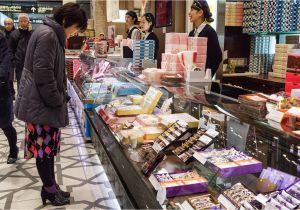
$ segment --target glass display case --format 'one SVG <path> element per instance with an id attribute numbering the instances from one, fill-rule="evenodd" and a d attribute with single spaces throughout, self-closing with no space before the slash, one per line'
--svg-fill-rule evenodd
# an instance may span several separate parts
<path id="1" fill-rule="evenodd" d="M 137 77 L 138 73 L 129 70 L 126 65 L 121 67 L 114 66 L 111 70 L 111 75 L 97 80 L 82 78 L 68 84 L 83 105 L 87 123 L 90 127 L 90 136 L 111 183 L 121 208 L 156 209 L 166 208 L 171 209 L 190 209 L 217 208 L 237 209 L 241 207 L 245 209 L 259 209 L 267 205 L 275 207 L 280 200 L 279 195 L 269 194 L 278 191 L 280 195 L 288 191 L 290 186 L 298 180 L 299 174 L 300 139 L 295 132 L 286 129 L 282 123 L 268 120 L 242 107 L 240 95 L 253 94 L 254 92 L 219 83 L 181 84 L 177 87 L 170 87 L 155 83 L 149 84 Z M 139 89 L 142 93 L 136 93 L 146 97 L 150 88 L 154 88 L 162 94 L 153 113 L 164 120 L 165 126 L 156 137 L 150 141 L 144 141 L 138 141 L 139 131 L 135 130 L 128 134 L 128 138 L 120 137 L 120 131 L 128 132 L 143 115 L 133 116 L 114 116 L 111 124 L 99 111 L 113 105 L 113 101 L 126 101 L 126 106 L 131 106 L 133 102 L 128 102 L 130 93 L 120 96 L 116 94 L 115 86 L 126 83 Z M 181 113 L 178 120 L 167 122 L 176 113 Z M 181 114 L 185 113 L 197 120 L 190 122 L 185 121 L 186 115 Z M 113 126 L 120 119 L 122 126 Z M 151 118 L 150 122 L 154 124 L 159 123 Z M 174 140 L 166 142 L 171 135 Z M 172 103 L 167 103 L 167 99 L 172 99 Z M 80 103 L 75 101 L 74 96 L 72 104 Z M 294 195 L 296 205 L 298 201 Z M 176 134 L 181 129 L 182 133 Z M 90 103 L 90 107 L 85 106 Z M 166 112 L 171 109 L 171 113 Z"/>

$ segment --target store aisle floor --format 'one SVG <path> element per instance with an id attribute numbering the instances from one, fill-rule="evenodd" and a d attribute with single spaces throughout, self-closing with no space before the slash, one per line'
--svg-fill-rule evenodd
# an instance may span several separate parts
<path id="1" fill-rule="evenodd" d="M 119 205 L 112 190 L 102 166 L 96 153 L 91 144 L 84 142 L 73 112 L 70 108 L 69 113 L 70 125 L 62 130 L 61 154 L 56 159 L 55 167 L 58 184 L 62 186 L 62 189 L 71 192 L 71 204 L 66 206 L 60 207 L 59 209 L 120 209 Z M 54 207 L 50 204 L 43 208 L 40 196 L 40 192 L 42 184 L 38 176 L 35 164 L 35 159 L 27 160 L 24 159 L 24 145 L 23 141 L 24 135 L 24 123 L 15 120 L 14 125 L 18 134 L 18 145 L 20 149 L 19 158 L 16 164 L 10 165 L 5 164 L 8 151 L 8 143 L 1 129 L 0 130 L 0 209 L 57 209 L 58 207 Z"/>

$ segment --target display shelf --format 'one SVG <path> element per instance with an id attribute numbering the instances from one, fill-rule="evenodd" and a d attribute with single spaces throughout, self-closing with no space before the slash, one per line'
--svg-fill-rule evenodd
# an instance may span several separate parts
<path id="1" fill-rule="evenodd" d="M 253 36 L 262 36 L 277 35 L 299 35 L 300 33 L 300 31 L 293 31 L 289 32 L 267 32 L 251 33 L 243 33 L 246 34 Z"/>
<path id="2" fill-rule="evenodd" d="M 164 86 L 158 83 L 147 84 L 124 68 L 115 68 L 111 77 L 121 82 L 126 81 L 137 87 L 145 93 L 152 86 L 164 93 L 157 107 L 161 107 L 163 100 L 173 97 L 173 105 L 171 108 L 173 113 L 187 113 L 198 119 L 201 117 L 208 119 L 212 112 L 212 121 L 220 134 L 211 148 L 219 149 L 235 147 L 238 150 L 262 162 L 263 168 L 271 167 L 292 175 L 299 176 L 298 168 L 299 160 L 300 138 L 296 137 L 282 128 L 280 124 L 275 125 L 264 120 L 259 120 L 241 110 L 238 100 L 239 95 L 253 93 L 252 91 L 247 90 L 215 82 L 206 84 L 181 83 L 179 87 L 172 87 Z M 121 142 L 117 134 L 102 118 L 95 109 L 82 108 L 86 117 L 85 125 L 91 125 L 90 134 L 91 140 L 97 152 L 117 198 L 122 209 L 160 209 L 162 207 L 157 200 L 157 193 L 147 177 L 142 173 L 142 164 L 132 161 L 128 149 L 128 144 Z M 259 174 L 249 174 L 224 178 L 217 173 L 206 166 L 199 163 L 195 159 L 186 164 L 172 152 L 180 143 L 171 145 L 164 151 L 166 158 L 157 167 L 154 172 L 160 171 L 163 169 L 169 172 L 193 170 L 198 168 L 198 173 L 208 180 L 208 191 L 216 198 L 225 190 L 240 182 L 248 188 L 257 193 L 256 184 L 258 180 Z M 95 106 L 99 105 L 95 100 L 87 101 L 87 96 L 84 91 L 83 87 L 84 81 L 79 84 L 75 81 L 69 84 L 74 90 L 77 95 L 80 102 L 71 102 L 81 104 L 90 103 Z M 168 201 L 181 202 L 185 200 L 190 196 L 179 196 L 172 198 L 168 198 Z M 103 84 L 108 77 L 98 82 Z M 196 194 L 191 196 L 202 195 Z"/>

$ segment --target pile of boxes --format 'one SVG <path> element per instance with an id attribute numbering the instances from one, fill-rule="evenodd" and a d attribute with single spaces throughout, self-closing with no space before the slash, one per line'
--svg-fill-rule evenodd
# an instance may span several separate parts
<path id="1" fill-rule="evenodd" d="M 299 31 L 300 27 L 300 1 L 298 0 L 293 1 L 279 0 L 258 0 L 254 1 L 244 1 L 244 19 L 243 23 L 244 29 L 242 30 L 246 33 L 276 32 L 286 32 Z"/>
<path id="2" fill-rule="evenodd" d="M 153 40 L 139 40 L 137 41 L 133 41 L 133 64 L 134 68 L 141 68 L 143 60 L 151 60 L 154 62 L 155 45 L 155 41 Z"/>
<path id="3" fill-rule="evenodd" d="M 285 78 L 287 67 L 288 55 L 291 51 L 293 49 L 289 49 L 289 45 L 285 44 L 276 44 L 275 55 L 274 59 L 273 72 L 270 72 L 269 75 L 272 76 L 280 78 Z"/>
<path id="4" fill-rule="evenodd" d="M 244 9 L 243 2 L 226 2 L 225 20 L 225 26 L 241 26 L 243 25 Z"/>
<path id="5" fill-rule="evenodd" d="M 251 44 L 250 55 L 249 70 L 250 72 L 261 73 L 266 73 L 272 69 L 273 60 L 275 52 L 276 38 L 276 36 L 254 36 L 252 37 L 251 38 Z"/>
<path id="6" fill-rule="evenodd" d="M 162 69 L 163 69 L 171 71 L 183 71 L 185 70 L 183 66 L 182 66 L 178 57 L 178 53 L 182 51 L 195 51 L 197 52 L 197 56 L 195 65 L 200 68 L 204 69 L 206 64 L 207 50 L 207 38 L 203 37 L 188 37 L 188 33 L 167 33 L 166 36 L 165 49 L 165 53 L 162 54 L 162 61 L 161 65 Z"/>

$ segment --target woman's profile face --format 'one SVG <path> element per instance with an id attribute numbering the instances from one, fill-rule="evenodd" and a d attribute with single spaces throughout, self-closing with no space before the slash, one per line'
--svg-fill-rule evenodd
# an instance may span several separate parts
<path id="1" fill-rule="evenodd" d="M 145 17 L 143 16 L 141 19 L 140 24 L 140 28 L 141 26 L 142 31 L 147 32 L 148 32 L 151 26 L 151 24 L 147 21 Z"/>
<path id="2" fill-rule="evenodd" d="M 204 15 L 203 10 L 197 10 L 193 8 L 191 8 L 190 13 L 189 11 L 188 15 L 190 19 L 190 22 L 194 23 L 195 22 L 201 18 L 203 18 Z"/>

